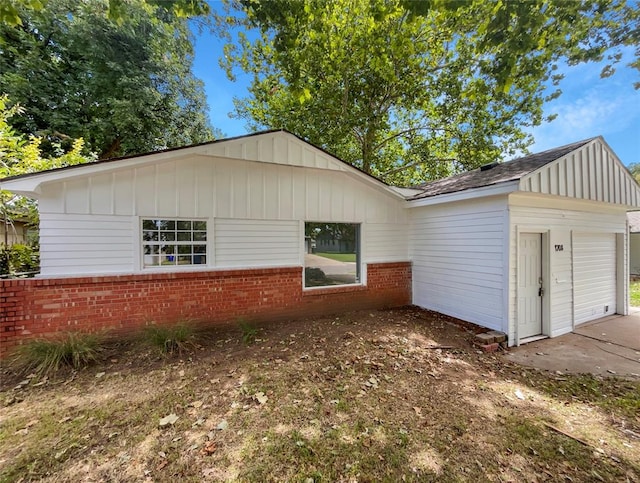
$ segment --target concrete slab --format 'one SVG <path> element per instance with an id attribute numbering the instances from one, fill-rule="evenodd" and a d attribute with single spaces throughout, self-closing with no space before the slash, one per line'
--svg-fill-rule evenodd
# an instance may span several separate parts
<path id="1" fill-rule="evenodd" d="M 511 361 L 532 367 L 565 373 L 589 373 L 606 376 L 616 375 L 640 379 L 640 311 L 628 316 L 612 316 L 580 326 L 574 333 L 564 335 L 556 338 L 539 340 L 516 348 L 511 348 L 505 357 Z"/>

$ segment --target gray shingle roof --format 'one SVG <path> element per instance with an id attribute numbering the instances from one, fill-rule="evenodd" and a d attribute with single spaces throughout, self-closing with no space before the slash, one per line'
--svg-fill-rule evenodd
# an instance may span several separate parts
<path id="1" fill-rule="evenodd" d="M 439 180 L 427 183 L 418 187 L 424 191 L 410 199 L 420 199 L 448 193 L 452 193 L 517 180 L 547 164 L 556 160 L 590 142 L 593 138 L 581 141 L 535 154 L 498 164 L 494 167 L 484 170 L 480 168 Z"/>

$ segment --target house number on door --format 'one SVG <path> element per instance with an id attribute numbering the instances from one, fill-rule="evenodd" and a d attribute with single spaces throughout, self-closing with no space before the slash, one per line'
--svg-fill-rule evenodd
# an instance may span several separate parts
<path id="1" fill-rule="evenodd" d="M 555 250 L 556 252 L 560 252 L 564 250 L 564 246 L 561 244 L 556 244 L 555 246 Z"/>

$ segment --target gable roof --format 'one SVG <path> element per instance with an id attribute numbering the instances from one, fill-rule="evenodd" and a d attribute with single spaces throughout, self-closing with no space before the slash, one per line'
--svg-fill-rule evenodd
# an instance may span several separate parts
<path id="1" fill-rule="evenodd" d="M 338 158 L 322 148 L 314 145 L 296 135 L 284 130 L 270 130 L 182 147 L 162 150 L 149 153 L 95 161 L 94 162 L 24 174 L 0 179 L 1 187 L 16 193 L 36 198 L 43 183 L 62 181 L 128 168 L 136 168 L 151 164 L 191 157 L 215 157 L 293 166 L 341 171 L 350 176 L 361 180 L 400 199 L 404 196 L 376 177 Z"/>
<path id="2" fill-rule="evenodd" d="M 422 192 L 409 199 L 416 200 L 439 195 L 494 185 L 501 183 L 519 180 L 525 176 L 583 146 L 596 138 L 588 139 L 545 151 L 495 165 L 487 165 L 477 169 L 421 185 Z"/>

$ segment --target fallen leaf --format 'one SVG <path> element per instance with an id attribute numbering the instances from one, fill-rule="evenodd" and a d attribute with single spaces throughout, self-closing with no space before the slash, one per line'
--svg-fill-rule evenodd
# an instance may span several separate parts
<path id="1" fill-rule="evenodd" d="M 103 377 L 106 373 L 104 372 L 98 372 L 95 376 L 95 378 L 99 378 Z"/>
<path id="2" fill-rule="evenodd" d="M 514 393 L 517 398 L 524 401 L 525 397 L 522 392 L 519 389 L 514 392 Z"/>
<path id="3" fill-rule="evenodd" d="M 198 400 L 191 403 L 191 406 L 195 408 L 199 408 L 203 405 L 203 401 L 202 400 Z"/>
<path id="4" fill-rule="evenodd" d="M 216 446 L 215 442 L 211 441 L 210 441 L 205 444 L 201 451 L 201 455 L 208 456 L 212 454 L 216 451 Z"/>
<path id="5" fill-rule="evenodd" d="M 228 423 L 226 420 L 222 420 L 217 426 L 216 429 L 221 430 L 226 430 L 228 427 Z"/>
<path id="6" fill-rule="evenodd" d="M 262 405 L 266 403 L 268 401 L 268 397 L 262 392 L 259 392 L 254 395 L 254 399 L 260 404 Z"/>
<path id="7" fill-rule="evenodd" d="M 168 464 L 168 460 L 164 459 L 163 459 L 161 463 L 156 468 L 158 471 L 164 469 Z"/>
<path id="8" fill-rule="evenodd" d="M 179 418 L 178 416 L 172 413 L 160 419 L 159 423 L 160 427 L 164 427 L 169 425 L 173 425 Z"/>

